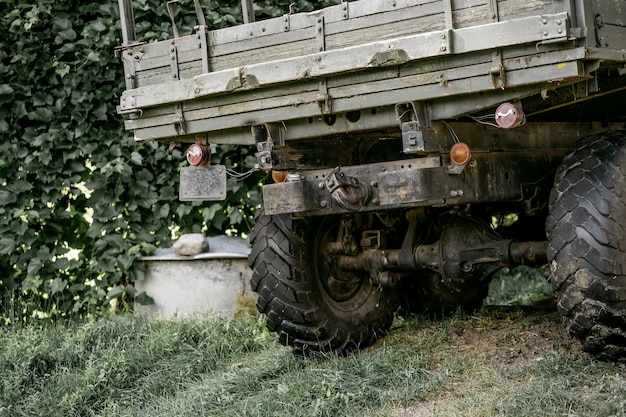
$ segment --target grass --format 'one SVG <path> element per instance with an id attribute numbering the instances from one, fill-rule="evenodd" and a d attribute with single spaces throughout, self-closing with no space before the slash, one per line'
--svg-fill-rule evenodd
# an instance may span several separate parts
<path id="1" fill-rule="evenodd" d="M 553 297 L 553 292 L 549 284 L 543 277 L 544 271 L 540 268 L 532 268 L 523 266 L 512 268 L 504 268 L 497 272 L 490 284 L 490 291 L 488 296 L 485 300 L 485 304 L 490 305 L 505 305 L 514 306 L 529 305 Z"/>
<path id="2" fill-rule="evenodd" d="M 420 319 L 397 319 L 388 337 L 369 349 L 346 357 L 324 356 L 304 360 L 278 345 L 274 336 L 265 330 L 263 320 L 257 317 L 230 319 L 210 315 L 201 320 L 181 322 L 148 322 L 126 316 L 61 326 L 0 327 L 0 416 L 160 416 L 391 416 L 626 416 L 626 366 L 599 362 L 582 353 L 563 333 L 559 317 L 553 312 L 530 313 L 514 309 L 488 308 L 473 316 L 459 314 L 441 321 L 427 321 Z M 516 299 L 517 294 L 491 295 L 506 304 Z M 514 278 L 509 285 L 524 287 L 531 285 Z"/>

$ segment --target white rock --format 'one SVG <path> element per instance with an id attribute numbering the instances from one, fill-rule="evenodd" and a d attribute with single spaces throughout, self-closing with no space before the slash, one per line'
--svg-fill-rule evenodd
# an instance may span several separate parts
<path id="1" fill-rule="evenodd" d="M 192 256 L 197 255 L 201 253 L 209 251 L 209 245 L 208 241 L 205 236 L 199 233 L 195 233 L 191 234 L 184 234 L 174 243 L 173 247 L 177 255 L 182 256 Z"/>

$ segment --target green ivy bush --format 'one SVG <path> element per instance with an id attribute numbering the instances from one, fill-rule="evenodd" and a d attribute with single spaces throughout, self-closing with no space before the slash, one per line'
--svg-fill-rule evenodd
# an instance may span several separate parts
<path id="1" fill-rule="evenodd" d="M 65 319 L 102 314 L 108 310 L 110 300 L 119 299 L 126 308 L 136 295 L 132 283 L 143 276 L 136 256 L 149 253 L 159 246 L 169 246 L 173 237 L 183 232 L 202 232 L 208 235 L 224 233 L 244 234 L 250 230 L 254 210 L 260 203 L 259 174 L 243 182 L 229 181 L 229 195 L 226 203 L 182 203 L 178 201 L 178 169 L 184 159 L 180 146 L 171 150 L 158 143 L 134 143 L 130 133 L 123 131 L 123 119 L 116 114 L 115 107 L 124 88 L 122 69 L 113 52 L 121 36 L 117 1 L 38 0 L 34 1 L 0 0 L 2 29 L 0 41 L 0 323 L 46 318 Z M 164 0 L 138 0 L 134 5 L 139 36 L 146 40 L 171 38 L 171 26 Z M 210 28 L 224 27 L 242 21 L 239 1 L 201 0 Z M 246 171 L 251 163 L 254 149 L 221 146 L 213 158 L 236 170 Z M 289 1 L 265 0 L 254 3 L 259 18 L 283 14 L 288 9 Z M 326 3 L 299 0 L 296 5 L 303 12 Z M 182 29 L 195 25 L 195 16 L 191 13 L 183 16 Z M 191 0 L 182 0 L 181 7 L 192 5 Z"/>

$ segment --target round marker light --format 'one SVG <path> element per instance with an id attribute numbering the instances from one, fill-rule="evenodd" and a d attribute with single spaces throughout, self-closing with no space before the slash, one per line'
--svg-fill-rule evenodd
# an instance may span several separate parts
<path id="1" fill-rule="evenodd" d="M 520 103 L 516 102 L 512 103 L 507 102 L 502 104 L 496 109 L 495 118 L 496 123 L 501 127 L 507 129 L 516 127 L 525 124 L 525 115 L 522 108 Z"/>
<path id="2" fill-rule="evenodd" d="M 282 183 L 287 181 L 288 177 L 288 173 L 287 171 L 283 171 L 273 170 L 272 173 L 272 178 L 275 183 Z"/>
<path id="3" fill-rule="evenodd" d="M 462 142 L 458 142 L 460 143 L 455 143 L 452 147 L 450 151 L 450 157 L 453 163 L 457 165 L 464 165 L 468 163 L 471 157 L 471 153 L 468 145 Z"/>
<path id="4" fill-rule="evenodd" d="M 186 158 L 190 165 L 197 166 L 201 165 L 205 163 L 209 160 L 210 150 L 205 147 L 197 144 L 193 144 L 189 146 L 186 154 Z"/>

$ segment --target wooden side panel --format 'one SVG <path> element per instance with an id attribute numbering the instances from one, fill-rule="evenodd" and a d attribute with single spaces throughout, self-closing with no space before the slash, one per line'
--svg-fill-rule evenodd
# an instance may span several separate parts
<path id="1" fill-rule="evenodd" d="M 326 125 L 304 133 L 308 136 L 388 129 L 397 123 L 393 110 L 396 103 L 427 101 L 431 107 L 433 120 L 455 117 L 493 105 L 500 100 L 526 97 L 553 86 L 578 82 L 591 76 L 583 63 L 587 52 L 570 39 L 567 25 L 572 2 L 562 0 L 361 0 L 330 7 L 316 12 L 295 14 L 210 32 L 205 35 L 195 34 L 171 40 L 134 46 L 123 51 L 125 69 L 133 86 L 121 96 L 121 112 L 132 114 L 125 127 L 136 132 L 136 139 L 159 139 L 192 140 L 195 133 L 208 133 L 212 143 L 250 143 L 250 126 L 266 123 L 280 123 L 306 130 L 307 125 Z M 618 15 L 604 32 L 611 42 L 624 41 L 622 20 Z M 597 1 L 605 14 L 624 4 L 625 0 Z M 363 111 L 360 122 L 350 120 L 346 113 Z"/>
<path id="2" fill-rule="evenodd" d="M 446 29 L 446 13 L 450 13 L 453 28 L 462 28 L 494 22 L 490 17 L 491 11 L 486 0 L 450 0 L 451 10 L 445 11 L 446 2 L 441 0 L 395 0 L 375 1 L 361 0 L 347 4 L 335 6 L 316 12 L 294 15 L 208 32 L 208 66 L 210 71 L 217 71 L 317 53 L 321 50 L 335 50 L 377 41 Z M 164 83 L 172 80 L 172 50 L 175 46 L 180 79 L 191 78 L 202 73 L 202 46 L 197 33 L 186 37 L 144 45 L 134 48 L 131 60 L 135 66 L 135 83 L 137 87 Z M 553 2 L 544 0 L 506 0 L 498 2 L 498 20 L 505 20 L 556 11 Z M 344 18 L 346 12 L 342 7 L 347 7 L 348 18 Z M 323 24 L 323 34 L 318 28 Z"/>

